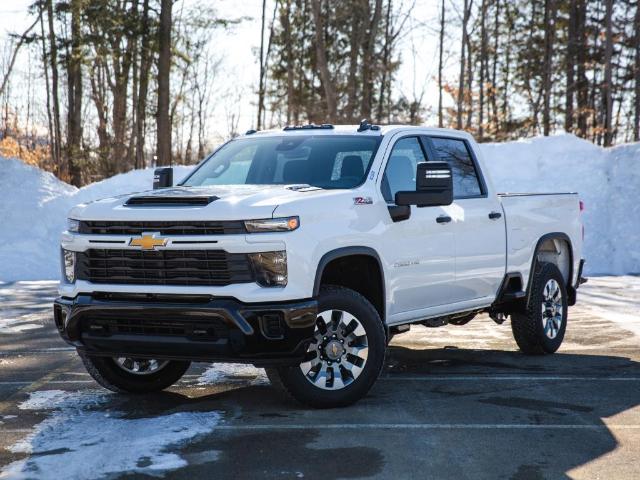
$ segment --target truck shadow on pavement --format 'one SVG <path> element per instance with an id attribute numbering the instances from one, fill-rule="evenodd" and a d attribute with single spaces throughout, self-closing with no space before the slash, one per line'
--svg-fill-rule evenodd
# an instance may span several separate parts
<path id="1" fill-rule="evenodd" d="M 119 408 L 134 416 L 149 416 L 184 411 L 209 411 L 213 409 L 224 412 L 223 426 L 193 443 L 183 454 L 190 466 L 167 474 L 168 478 L 204 477 L 214 468 L 223 475 L 296 477 L 299 473 L 312 478 L 395 476 L 537 479 L 542 478 L 568 478 L 569 472 L 590 477 L 609 472 L 626 476 L 619 466 L 633 461 L 637 452 L 619 448 L 617 427 L 640 429 L 628 412 L 639 404 L 640 364 L 626 357 L 559 353 L 553 356 L 527 357 L 515 352 L 448 348 L 418 350 L 394 346 L 389 349 L 387 365 L 378 383 L 367 397 L 349 408 L 330 410 L 310 410 L 283 398 L 268 385 L 213 384 L 198 394 L 188 385 L 160 395 L 117 400 Z M 216 451 L 214 463 L 197 460 L 210 457 Z M 351 426 L 341 430 L 340 424 Z"/>

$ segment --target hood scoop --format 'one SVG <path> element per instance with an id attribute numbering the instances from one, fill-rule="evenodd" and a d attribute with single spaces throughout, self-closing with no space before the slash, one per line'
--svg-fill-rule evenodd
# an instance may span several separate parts
<path id="1" fill-rule="evenodd" d="M 145 196 L 135 196 L 130 198 L 125 204 L 125 206 L 132 207 L 169 207 L 174 206 L 178 207 L 189 206 L 206 206 L 220 198 L 216 196 L 171 196 L 147 195 Z"/>

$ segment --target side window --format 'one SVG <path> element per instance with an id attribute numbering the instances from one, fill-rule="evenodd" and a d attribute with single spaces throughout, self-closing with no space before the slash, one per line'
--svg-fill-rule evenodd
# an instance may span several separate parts
<path id="1" fill-rule="evenodd" d="M 426 161 L 425 157 L 417 137 L 409 137 L 402 139 L 395 143 L 388 161 L 382 181 L 382 192 L 383 196 L 388 203 L 394 203 L 395 193 L 399 191 L 414 191 L 416 188 L 416 167 L 417 163 Z"/>
<path id="2" fill-rule="evenodd" d="M 436 154 L 439 160 L 448 162 L 451 167 L 453 175 L 453 190 L 454 198 L 478 196 L 482 194 L 479 179 L 473 161 L 464 140 L 432 137 L 431 140 Z"/>

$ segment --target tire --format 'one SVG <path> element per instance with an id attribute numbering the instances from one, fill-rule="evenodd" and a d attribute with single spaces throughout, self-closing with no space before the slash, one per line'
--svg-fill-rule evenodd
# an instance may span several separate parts
<path id="1" fill-rule="evenodd" d="M 267 375 L 276 389 L 284 392 L 301 403 L 314 408 L 332 408 L 348 406 L 366 395 L 377 379 L 383 366 L 387 341 L 383 323 L 377 311 L 367 299 L 355 291 L 343 287 L 333 286 L 326 286 L 321 288 L 318 300 L 319 306 L 318 324 L 314 335 L 318 335 L 318 340 L 314 340 L 309 348 L 308 356 L 300 366 L 271 368 L 267 369 Z M 352 328 L 354 318 L 359 325 L 347 335 L 344 334 Z M 314 362 L 318 362 L 305 373 L 303 369 Z M 326 324 L 326 337 L 322 332 L 322 323 Z M 337 344 L 342 338 L 344 349 Z M 331 322 L 324 322 L 325 317 L 331 318 Z"/>
<path id="2" fill-rule="evenodd" d="M 536 262 L 528 301 L 523 310 L 512 314 L 511 326 L 514 338 L 520 350 L 527 355 L 537 355 L 550 354 L 556 352 L 562 343 L 566 329 L 568 313 L 568 298 L 564 278 L 556 265 L 545 262 Z M 561 297 L 555 301 L 547 299 L 548 292 L 555 291 L 555 286 Z"/>
<path id="3" fill-rule="evenodd" d="M 167 388 L 179 380 L 191 365 L 189 361 L 169 361 L 158 370 L 152 373 L 139 374 L 131 373 L 118 365 L 114 359 L 110 357 L 91 356 L 79 351 L 79 355 L 86 369 L 93 379 L 102 386 L 117 393 L 132 393 L 136 394 L 156 392 Z"/>

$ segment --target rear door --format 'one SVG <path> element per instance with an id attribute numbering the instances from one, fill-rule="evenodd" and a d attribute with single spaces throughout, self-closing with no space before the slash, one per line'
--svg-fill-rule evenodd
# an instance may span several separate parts
<path id="1" fill-rule="evenodd" d="M 442 207 L 430 207 L 420 208 L 412 205 L 410 219 L 394 222 L 385 211 L 384 230 L 378 238 L 383 245 L 381 250 L 389 267 L 388 276 L 386 280 L 389 312 L 391 322 L 404 320 L 420 314 L 420 310 L 451 303 L 455 278 L 454 237 L 452 225 L 448 223 L 438 223 L 437 218 L 446 215 Z M 406 136 L 399 139 L 393 144 L 385 169 L 381 185 L 381 192 L 388 206 L 393 206 L 396 191 L 416 190 L 416 164 L 427 160 L 426 152 L 419 136 Z"/>
<path id="2" fill-rule="evenodd" d="M 447 208 L 453 220 L 451 225 L 455 238 L 456 277 L 454 293 L 456 302 L 474 300 L 495 295 L 504 277 L 506 249 L 505 220 L 501 204 L 496 195 L 489 194 L 471 147 L 465 139 L 441 136 L 430 136 L 423 139 L 432 157 L 438 160 L 448 162 L 452 168 L 454 188 L 454 203 Z"/>

